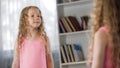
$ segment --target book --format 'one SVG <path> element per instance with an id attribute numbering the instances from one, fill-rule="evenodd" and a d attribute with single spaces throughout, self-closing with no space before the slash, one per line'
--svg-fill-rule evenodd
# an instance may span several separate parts
<path id="1" fill-rule="evenodd" d="M 83 21 L 82 22 L 81 24 L 82 30 L 84 30 L 88 29 L 88 25 L 89 17 L 87 16 L 83 16 L 79 18 Z"/>
<path id="2" fill-rule="evenodd" d="M 61 21 L 64 26 L 66 30 L 66 32 L 70 32 L 70 30 L 69 30 L 67 25 L 66 24 L 64 19 L 62 18 L 61 17 Z"/>
<path id="3" fill-rule="evenodd" d="M 61 57 L 61 62 L 64 63 L 65 63 L 64 57 L 63 56 L 62 51 L 60 51 Z"/>
<path id="4" fill-rule="evenodd" d="M 65 17 L 67 21 L 73 32 L 76 31 L 72 23 L 69 19 L 68 17 Z"/>
<path id="5" fill-rule="evenodd" d="M 65 18 L 66 17 L 62 18 L 66 27 L 68 30 L 68 32 L 72 32 L 72 28 L 71 30 L 70 26 L 66 20 Z"/>
<path id="6" fill-rule="evenodd" d="M 69 44 L 68 47 L 71 60 L 71 62 L 75 62 L 73 52 L 71 46 L 71 44 Z"/>
<path id="7" fill-rule="evenodd" d="M 81 46 L 76 44 L 72 44 L 74 45 L 72 46 L 75 59 L 76 62 L 84 60 L 84 58 Z"/>
<path id="8" fill-rule="evenodd" d="M 80 25 L 77 24 L 78 22 L 76 18 L 72 16 L 70 16 L 68 17 L 74 27 L 76 31 L 80 31 L 81 30 Z"/>
<path id="9" fill-rule="evenodd" d="M 60 33 L 65 33 L 66 32 L 65 29 L 62 24 L 60 20 L 59 23 Z"/>
<path id="10" fill-rule="evenodd" d="M 70 62 L 70 58 L 68 49 L 67 44 L 62 45 L 64 46 L 66 55 L 67 57 L 67 61 Z"/>
<path id="11" fill-rule="evenodd" d="M 60 51 L 62 55 L 62 57 L 60 57 L 64 59 L 61 59 L 64 63 L 67 63 L 67 58 L 66 60 L 65 52 L 63 46 L 60 46 Z"/>
<path id="12" fill-rule="evenodd" d="M 74 52 L 74 48 L 72 43 L 70 46 L 73 57 L 74 62 L 76 62 Z"/>
<path id="13" fill-rule="evenodd" d="M 59 21 L 61 22 L 59 22 L 62 27 L 63 25 L 63 31 L 64 29 L 66 33 L 68 31 L 65 25 L 63 20 L 60 19 Z"/>

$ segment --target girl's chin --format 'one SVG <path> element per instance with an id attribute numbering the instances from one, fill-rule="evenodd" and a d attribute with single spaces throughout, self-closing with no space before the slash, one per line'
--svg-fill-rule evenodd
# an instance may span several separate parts
<path id="1" fill-rule="evenodd" d="M 31 28 L 35 29 L 39 27 L 41 25 L 32 25 Z"/>
<path id="2" fill-rule="evenodd" d="M 35 27 L 39 27 L 41 25 L 38 23 L 32 25 Z"/>

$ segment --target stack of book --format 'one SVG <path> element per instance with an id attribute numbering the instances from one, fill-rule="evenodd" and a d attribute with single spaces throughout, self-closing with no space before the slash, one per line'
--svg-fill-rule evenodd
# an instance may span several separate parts
<path id="1" fill-rule="evenodd" d="M 60 18 L 59 21 L 59 29 L 60 33 L 74 32 L 84 30 L 88 29 L 87 28 L 88 16 L 86 16 L 80 17 L 81 21 L 82 22 L 78 22 L 78 19 L 77 21 L 76 17 L 71 16 L 67 16 L 67 17 Z"/>
<path id="2" fill-rule="evenodd" d="M 84 30 L 88 29 L 88 25 L 89 17 L 87 16 L 82 16 L 81 18 L 80 16 L 81 24 L 80 23 L 82 30 Z"/>
<path id="3" fill-rule="evenodd" d="M 83 50 L 82 52 L 82 47 L 80 45 L 74 44 L 65 44 L 60 46 L 61 55 L 61 59 L 62 63 L 76 62 L 83 61 L 84 59 Z"/>

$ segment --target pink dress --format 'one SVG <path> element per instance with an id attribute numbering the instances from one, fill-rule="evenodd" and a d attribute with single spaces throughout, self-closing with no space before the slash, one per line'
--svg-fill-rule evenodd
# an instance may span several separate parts
<path id="1" fill-rule="evenodd" d="M 102 27 L 98 30 L 104 31 L 108 37 L 108 45 L 106 46 L 105 55 L 104 64 L 104 68 L 115 68 L 115 65 L 113 65 L 111 59 L 112 59 L 112 55 L 111 50 L 113 45 L 112 38 L 110 38 L 110 36 L 109 31 L 107 26 L 104 26 Z"/>
<path id="2" fill-rule="evenodd" d="M 47 68 L 46 63 L 46 56 L 45 47 L 45 43 L 40 37 L 39 39 L 31 40 L 24 39 L 23 41 L 22 48 L 20 54 L 20 68 Z"/>

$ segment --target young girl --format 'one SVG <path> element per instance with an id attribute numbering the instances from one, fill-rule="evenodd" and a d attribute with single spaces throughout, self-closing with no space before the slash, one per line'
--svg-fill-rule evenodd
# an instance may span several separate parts
<path id="1" fill-rule="evenodd" d="M 92 15 L 92 20 L 91 20 L 93 24 L 92 25 L 92 36 L 91 45 L 89 50 L 90 54 L 89 52 L 88 62 L 90 66 L 88 67 L 91 68 L 120 68 L 120 0 L 95 0 L 94 3 L 95 1 L 93 16 Z"/>
<path id="2" fill-rule="evenodd" d="M 51 53 L 48 37 L 46 35 L 43 25 L 43 20 L 41 14 L 41 12 L 38 7 L 34 6 L 29 6 L 25 8 L 24 8 L 21 13 L 19 27 L 19 31 L 17 40 L 17 44 L 15 50 L 14 58 L 12 66 L 12 68 L 54 68 L 53 65 L 52 53 Z"/>

